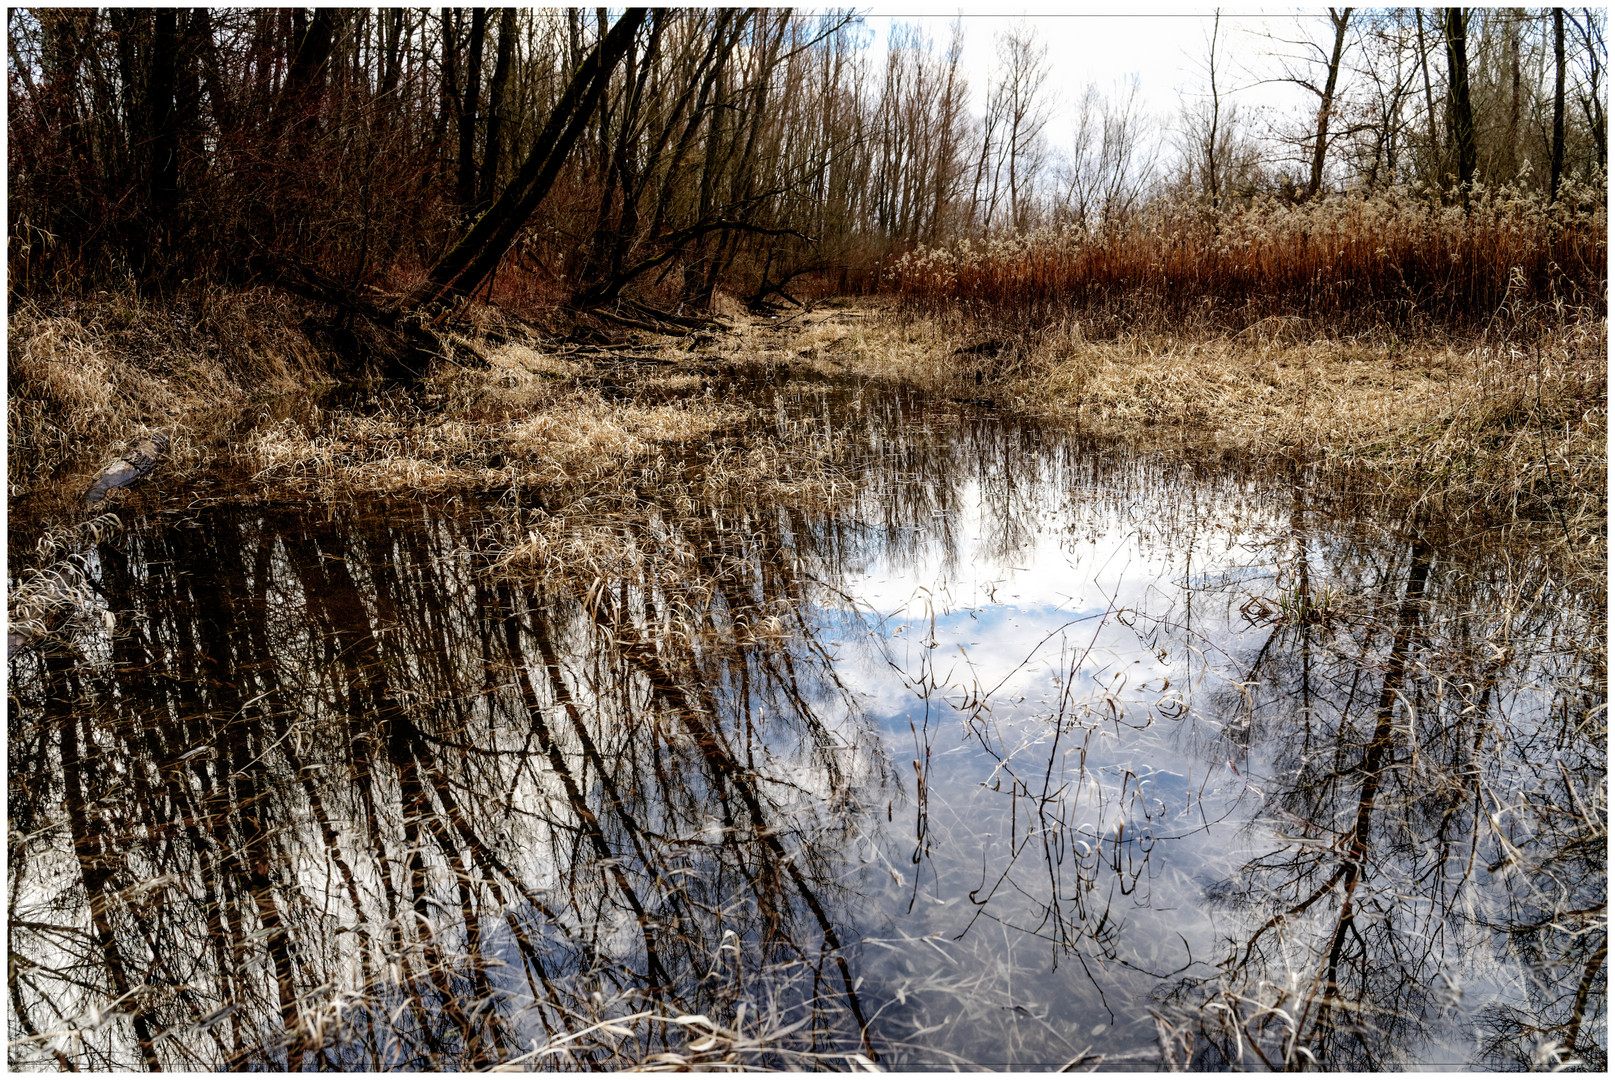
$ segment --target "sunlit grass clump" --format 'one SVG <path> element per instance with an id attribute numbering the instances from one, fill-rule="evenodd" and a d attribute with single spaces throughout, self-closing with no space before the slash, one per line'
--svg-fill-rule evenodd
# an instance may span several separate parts
<path id="1" fill-rule="evenodd" d="M 531 412 L 480 414 L 475 409 L 429 418 L 407 403 L 369 415 L 339 412 L 314 425 L 292 419 L 257 429 L 238 452 L 259 482 L 283 485 L 302 492 L 391 492 L 439 490 L 463 487 L 608 482 L 626 462 L 643 456 L 659 446 L 693 440 L 738 422 L 745 413 L 735 407 L 704 402 L 644 406 L 610 404 L 594 393 L 570 393 Z"/>
<path id="2" fill-rule="evenodd" d="M 153 428 L 171 428 L 184 417 L 226 408 L 239 409 L 266 395 L 288 393 L 331 380 L 321 352 L 296 326 L 297 309 L 284 298 L 266 289 L 232 291 L 214 287 L 178 303 L 142 297 L 132 291 L 52 304 L 24 301 L 14 306 L 8 317 L 8 479 L 12 497 L 37 489 L 52 471 L 68 463 L 91 462 Z"/>

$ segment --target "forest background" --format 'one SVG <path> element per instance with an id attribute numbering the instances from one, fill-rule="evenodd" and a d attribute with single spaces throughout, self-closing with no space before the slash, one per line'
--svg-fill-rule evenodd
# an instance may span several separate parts
<path id="1" fill-rule="evenodd" d="M 1094 365 L 1070 364 L 1076 345 L 1164 334 L 1216 339 L 1503 343 L 1550 334 L 1576 374 L 1567 401 L 1578 430 L 1598 424 L 1578 403 L 1602 399 L 1602 352 L 1567 338 L 1602 325 L 1607 285 L 1606 12 L 1589 8 L 1330 9 L 1274 31 L 1265 58 L 1231 60 L 1226 22 L 1212 15 L 1198 74 L 1174 117 L 1148 114 L 1136 84 L 1089 89 L 1052 123 L 1049 47 L 1033 21 L 999 32 L 987 85 L 972 88 L 961 63 L 969 19 L 942 38 L 897 22 L 878 47 L 857 12 L 736 9 L 12 9 L 8 12 L 10 400 L 11 491 L 194 397 L 215 401 L 371 371 L 408 375 L 460 354 L 494 314 L 559 339 L 585 322 L 615 332 L 695 332 L 716 312 L 774 315 L 832 295 L 864 295 L 1039 361 L 1048 400 L 1093 401 Z M 1255 84 L 1298 95 L 1300 109 L 1255 114 L 1235 104 L 1234 87 Z M 1484 390 L 1506 421 L 1513 396 L 1541 397 L 1526 380 Z"/>
<path id="2" fill-rule="evenodd" d="M 718 288 L 759 299 L 792 282 L 817 291 L 883 288 L 901 255 L 993 239 L 1061 236 L 1064 246 L 1142 230 L 1162 217 L 1222 226 L 1351 199 L 1350 219 L 1366 228 L 1385 211 L 1440 223 L 1440 208 L 1508 205 L 1522 223 L 1548 206 L 1599 207 L 1607 152 L 1604 15 L 1600 9 L 1351 9 L 1297 22 L 1293 39 L 1274 39 L 1267 71 L 1229 70 L 1227 28 L 1214 25 L 1203 59 L 1204 84 L 1168 122 L 1142 114 L 1137 88 L 1088 89 L 1069 132 L 1050 127 L 1049 55 L 1033 22 L 997 36 L 998 69 L 974 97 L 959 64 L 967 20 L 944 42 L 897 23 L 879 54 L 853 12 L 658 10 L 636 21 L 550 184 L 482 288 L 515 308 L 596 304 L 629 293 L 705 308 Z M 18 10 L 9 12 L 10 208 L 8 257 L 14 298 L 78 293 L 114 286 L 169 294 L 205 282 L 256 283 L 270 266 L 292 261 L 348 288 L 411 289 L 516 177 L 613 20 L 605 9 L 350 9 Z M 1313 108 L 1257 125 L 1228 100 L 1232 86 L 1255 78 L 1302 89 Z M 1488 316 L 1493 295 L 1483 287 L 1464 298 L 1470 316 Z M 1545 286 L 1546 266 L 1525 266 L 1533 287 Z M 1376 277 L 1411 269 L 1382 263 Z"/>

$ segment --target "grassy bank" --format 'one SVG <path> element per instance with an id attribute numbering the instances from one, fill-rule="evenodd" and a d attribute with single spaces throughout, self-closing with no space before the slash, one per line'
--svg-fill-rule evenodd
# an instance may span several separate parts
<path id="1" fill-rule="evenodd" d="M 299 328 L 305 312 L 270 290 L 208 289 L 173 304 L 159 304 L 130 293 L 104 293 L 48 305 L 25 300 L 12 304 L 8 329 L 8 491 L 12 499 L 68 479 L 147 430 L 184 427 L 209 413 L 238 411 L 252 402 L 331 380 L 338 367 L 336 355 Z M 190 447 L 182 440 L 175 450 L 182 457 Z"/>
<path id="2" fill-rule="evenodd" d="M 735 425 L 743 411 L 716 392 L 737 369 L 783 369 L 923 384 L 955 400 L 1033 411 L 1099 436 L 1245 453 L 1348 472 L 1411 514 L 1475 529 L 1524 520 L 1550 524 L 1572 546 L 1602 552 L 1606 501 L 1607 329 L 1599 311 L 1543 308 L 1485 333 L 1339 336 L 1316 333 L 1301 319 L 1268 319 L 1238 333 L 1165 331 L 1092 337 L 1090 325 L 1075 316 L 1030 329 L 950 309 L 924 315 L 897 303 L 822 307 L 786 319 L 731 316 L 727 334 L 677 337 L 623 331 L 614 346 L 581 346 L 484 315 L 485 335 L 473 343 L 486 363 L 444 366 L 426 387 L 430 401 L 400 393 L 393 404 L 362 417 L 338 409 L 239 425 L 248 405 L 331 379 L 337 355 L 300 327 L 301 313 L 267 293 L 217 294 L 170 311 L 106 296 L 52 312 L 23 303 L 11 316 L 10 487 L 12 496 L 83 482 L 105 454 L 147 428 L 175 432 L 177 463 L 196 467 L 220 457 L 244 469 L 260 488 L 298 494 L 606 483 L 620 463 Z"/>
<path id="3" fill-rule="evenodd" d="M 1585 310 L 1491 334 L 1431 335 L 1418 339 L 1314 336 L 1300 320 L 1269 320 L 1241 333 L 1141 333 L 1091 339 L 1081 319 L 1071 318 L 1030 330 L 957 312 L 905 313 L 894 306 L 856 319 L 811 317 L 781 347 L 804 362 L 828 362 L 840 370 L 930 382 L 965 400 L 986 398 L 1073 424 L 1091 434 L 1220 450 L 1234 447 L 1259 456 L 1351 470 L 1387 495 L 1460 525 L 1535 519 L 1558 522 L 1576 532 L 1602 531 L 1606 507 L 1607 327 L 1601 313 Z"/>

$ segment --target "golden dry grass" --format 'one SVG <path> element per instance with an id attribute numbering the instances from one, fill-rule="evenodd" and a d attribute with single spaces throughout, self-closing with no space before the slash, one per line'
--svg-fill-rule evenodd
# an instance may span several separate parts
<path id="1" fill-rule="evenodd" d="M 1422 503 L 1451 519 L 1489 522 L 1536 516 L 1600 532 L 1606 510 L 1607 324 L 1598 312 L 1522 321 L 1510 331 L 1460 342 L 1449 337 L 1379 341 L 1311 335 L 1302 320 L 1272 319 L 1238 334 L 1141 334 L 1095 341 L 1086 338 L 1077 319 L 1022 333 L 983 353 L 959 352 L 994 338 L 994 331 L 956 313 L 918 317 L 874 305 L 856 313 L 815 313 L 777 338 L 779 355 L 857 375 L 911 380 L 968 401 L 985 397 L 1103 436 L 1244 450 L 1259 457 L 1317 463 L 1354 471 L 1388 495 Z"/>
<path id="2" fill-rule="evenodd" d="M 741 424 L 749 413 L 712 389 L 736 366 L 915 384 L 967 402 L 987 398 L 1104 436 L 1243 449 L 1255 455 L 1351 470 L 1385 494 L 1453 520 L 1491 523 L 1520 519 L 1557 521 L 1566 538 L 1602 549 L 1607 415 L 1606 325 L 1601 313 L 1531 310 L 1508 312 L 1507 326 L 1467 340 L 1328 336 L 1303 319 L 1271 317 L 1234 334 L 1149 332 L 1091 340 L 1076 316 L 1006 333 L 951 309 L 923 317 L 875 302 L 860 308 L 822 308 L 779 319 L 731 317 L 735 332 L 711 341 L 639 335 L 630 351 L 651 363 L 633 367 L 611 353 L 520 338 L 501 322 L 498 346 L 479 342 L 487 368 L 449 370 L 431 385 L 443 405 L 430 411 L 413 404 L 262 425 L 227 449 L 260 483 L 303 494 L 612 482 L 627 461 L 651 462 L 670 444 L 704 440 L 699 499 L 747 489 L 782 501 L 838 498 L 837 451 L 784 430 L 742 443 L 710 436 Z M 190 319 L 200 330 L 173 329 L 156 311 L 116 299 L 65 313 L 24 306 L 11 315 L 11 485 L 13 497 L 62 460 L 91 458 L 155 425 L 176 434 L 176 459 L 197 458 L 203 414 L 235 414 L 253 397 L 310 382 L 320 360 L 264 296 L 219 297 Z M 603 375 L 623 387 L 615 401 L 586 385 Z M 647 390 L 678 400 L 654 405 L 633 400 Z M 265 319 L 255 330 L 243 325 L 255 310 Z"/>
<path id="3" fill-rule="evenodd" d="M 148 430 L 162 428 L 174 436 L 170 465 L 195 457 L 188 430 L 191 419 L 222 409 L 239 409 L 255 398 L 305 388 L 329 376 L 321 355 L 295 327 L 291 311 L 283 300 L 264 290 L 228 291 L 214 288 L 181 305 L 160 306 L 133 296 L 102 294 L 86 300 L 48 307 L 26 301 L 10 311 L 8 327 L 8 488 L 11 498 L 28 492 L 64 463 L 78 462 L 93 471 L 95 463 Z"/>
<path id="4" fill-rule="evenodd" d="M 738 408 L 706 402 L 643 406 L 608 403 L 597 394 L 581 391 L 557 396 L 529 414 L 506 420 L 499 414 L 426 417 L 406 411 L 367 416 L 339 412 L 328 424 L 313 428 L 292 419 L 258 429 L 239 447 L 239 456 L 261 484 L 310 493 L 430 491 L 458 487 L 534 486 L 601 482 L 614 476 L 626 462 L 645 455 L 657 446 L 700 438 L 744 416 Z"/>
<path id="5" fill-rule="evenodd" d="M 1439 342 L 1389 347 L 1325 340 L 1296 344 L 1159 338 L 1095 344 L 1068 342 L 1051 350 L 1034 374 L 1019 381 L 1014 393 L 1097 434 L 1173 436 L 1358 470 L 1390 492 L 1440 504 L 1442 514 L 1453 519 L 1497 520 L 1552 513 L 1588 522 L 1604 515 L 1607 400 L 1604 323 L 1598 320 L 1571 324 L 1541 342 L 1455 344 Z"/>

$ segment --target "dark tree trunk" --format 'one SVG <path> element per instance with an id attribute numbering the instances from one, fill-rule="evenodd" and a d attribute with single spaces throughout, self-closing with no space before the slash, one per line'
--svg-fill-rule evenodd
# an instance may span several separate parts
<path id="1" fill-rule="evenodd" d="M 503 105 L 513 59 L 517 27 L 516 8 L 503 8 L 501 18 L 495 68 L 489 90 L 489 107 L 485 141 L 485 148 L 476 209 L 479 214 L 491 206 L 502 155 Z"/>
<path id="2" fill-rule="evenodd" d="M 1325 85 L 1321 97 L 1307 193 L 1309 199 L 1316 196 L 1321 186 L 1323 170 L 1329 135 L 1329 128 L 1348 23 L 1352 8 L 1346 7 L 1337 14 L 1332 7 L 1328 12 L 1335 29 L 1334 42 Z"/>
<path id="3" fill-rule="evenodd" d="M 178 201 L 178 136 L 176 131 L 174 102 L 177 59 L 179 43 L 177 8 L 160 8 L 155 11 L 155 21 L 147 100 L 150 134 L 150 211 L 159 236 L 164 238 Z"/>
<path id="4" fill-rule="evenodd" d="M 384 96 L 391 95 L 396 89 L 399 79 L 403 48 L 403 31 L 406 12 L 402 9 L 394 9 L 383 14 L 383 52 L 384 58 L 383 71 L 380 83 L 380 93 Z"/>
<path id="5" fill-rule="evenodd" d="M 288 70 L 285 97 L 293 106 L 300 107 L 304 114 L 302 119 L 319 106 L 323 93 L 327 67 L 336 35 L 340 29 L 342 14 L 338 9 L 318 8 L 313 21 L 301 35 L 296 53 Z"/>
<path id="6" fill-rule="evenodd" d="M 1467 204 L 1476 161 L 1476 139 L 1471 105 L 1466 40 L 1466 26 L 1469 10 L 1461 8 L 1449 8 L 1445 14 L 1445 33 L 1447 52 L 1450 102 L 1449 109 L 1449 130 L 1455 152 L 1458 182 L 1464 199 Z"/>
<path id="7" fill-rule="evenodd" d="M 201 62 L 203 79 L 208 95 L 211 110 L 222 140 L 228 141 L 236 126 L 235 113 L 223 80 L 213 29 L 208 10 L 203 8 L 195 10 L 197 40 L 201 51 Z"/>
<path id="8" fill-rule="evenodd" d="M 517 175 L 489 211 L 480 217 L 456 246 L 433 267 L 426 280 L 404 303 L 405 310 L 442 302 L 450 296 L 468 296 L 495 270 L 514 238 L 549 190 L 600 101 L 613 70 L 626 53 L 647 12 L 643 9 L 628 9 L 581 63 Z"/>
<path id="9" fill-rule="evenodd" d="M 114 182 L 136 176 L 137 147 L 146 139 L 138 96 L 141 85 L 137 60 L 137 43 L 143 36 L 149 17 L 147 13 L 114 7 L 109 14 L 117 39 L 118 67 L 123 143 L 118 149 L 117 162 L 110 163 L 109 178 Z M 58 115 L 58 122 L 71 125 L 70 131 L 79 127 L 74 116 Z"/>
<path id="10" fill-rule="evenodd" d="M 1550 175 L 1550 202 L 1557 201 L 1563 173 L 1565 146 L 1564 116 L 1565 92 L 1564 8 L 1555 7 L 1553 11 L 1555 75 Z"/>
<path id="11" fill-rule="evenodd" d="M 469 211 L 474 205 L 476 194 L 476 173 L 475 150 L 476 120 L 480 101 L 482 54 L 487 18 L 487 8 L 473 8 L 467 60 L 466 91 L 460 102 L 458 131 L 459 139 L 458 174 L 456 198 L 459 205 Z"/>

